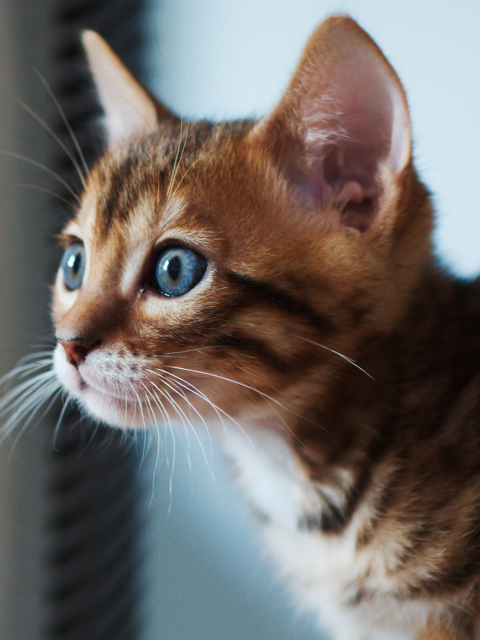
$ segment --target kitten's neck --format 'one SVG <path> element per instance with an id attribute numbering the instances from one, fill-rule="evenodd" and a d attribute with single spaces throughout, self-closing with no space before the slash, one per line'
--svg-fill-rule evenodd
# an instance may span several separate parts
<path id="1" fill-rule="evenodd" d="M 263 504 L 268 506 L 277 524 L 292 527 L 318 527 L 325 533 L 341 532 L 348 524 L 365 495 L 399 470 L 412 477 L 412 493 L 420 471 L 409 464 L 415 457 L 421 439 L 434 448 L 467 446 L 462 432 L 449 429 L 449 409 L 455 405 L 457 414 L 468 400 L 469 381 L 475 382 L 480 366 L 480 283 L 455 280 L 435 266 L 430 266 L 419 281 L 410 306 L 395 328 L 387 334 L 370 336 L 363 345 L 358 363 L 361 369 L 346 363 L 343 374 L 334 380 L 325 394 L 311 401 L 310 407 L 302 417 L 274 409 L 269 416 L 243 423 L 248 437 L 239 432 L 227 438 L 226 449 L 234 459 L 256 510 L 261 513 Z M 282 508 L 272 509 L 276 495 Z M 261 490 L 272 493 L 262 501 Z"/>
<path id="2" fill-rule="evenodd" d="M 310 420 L 313 416 L 331 431 L 339 433 L 343 423 L 348 438 L 353 441 L 365 431 L 375 431 L 377 426 L 386 421 L 393 425 L 395 414 L 399 414 L 415 428 L 424 421 L 435 406 L 445 407 L 449 401 L 454 401 L 457 396 L 480 371 L 480 280 L 468 282 L 454 278 L 433 263 L 426 268 L 411 296 L 411 303 L 392 329 L 387 333 L 373 333 L 364 340 L 357 353 L 356 366 L 345 363 L 342 375 L 332 380 L 329 388 L 319 402 L 312 402 Z M 342 457 L 341 453 L 334 454 L 332 438 L 326 438 L 326 445 L 332 455 Z M 302 434 L 314 431 L 301 421 L 297 428 Z M 349 448 L 339 442 L 338 449 L 344 451 Z"/>

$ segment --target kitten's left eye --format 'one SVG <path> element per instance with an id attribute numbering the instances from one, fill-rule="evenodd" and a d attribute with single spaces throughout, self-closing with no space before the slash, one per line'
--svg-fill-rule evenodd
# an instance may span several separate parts
<path id="1" fill-rule="evenodd" d="M 83 243 L 78 241 L 70 245 L 66 250 L 62 258 L 61 267 L 63 274 L 64 283 L 69 290 L 74 290 L 79 288 L 82 284 L 85 267 L 85 251 Z"/>
<path id="2" fill-rule="evenodd" d="M 205 273 L 207 266 L 207 262 L 204 258 L 193 251 L 182 247 L 171 247 L 166 249 L 162 252 L 155 265 L 154 284 L 163 295 L 170 297 L 177 297 L 185 294 L 196 286 L 202 278 Z"/>

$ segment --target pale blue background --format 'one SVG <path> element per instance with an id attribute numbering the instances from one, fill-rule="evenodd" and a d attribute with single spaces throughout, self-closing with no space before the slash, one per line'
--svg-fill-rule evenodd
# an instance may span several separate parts
<path id="1" fill-rule="evenodd" d="M 165 102 L 184 117 L 221 119 L 260 115 L 269 110 L 280 97 L 312 28 L 330 12 L 347 12 L 359 21 L 383 49 L 405 85 L 411 109 L 416 166 L 433 193 L 438 212 L 437 253 L 458 273 L 469 276 L 480 271 L 479 161 L 477 151 L 480 145 L 480 2 L 414 1 L 313 1 L 245 0 L 239 3 L 216 0 L 164 0 L 152 7 L 150 73 L 152 86 Z M 212 480 L 200 452 L 192 453 L 192 472 L 188 468 L 185 451 L 179 450 L 170 499 L 168 466 L 163 464 L 156 482 L 150 516 L 156 521 L 150 531 L 157 561 L 150 566 L 156 587 L 151 606 L 156 615 L 149 639 L 211 640 L 313 638 L 318 636 L 295 613 L 283 591 L 271 583 L 271 573 L 256 549 L 256 539 L 237 492 L 230 487 L 228 469 L 222 464 L 220 454 L 208 458 L 217 478 Z"/>

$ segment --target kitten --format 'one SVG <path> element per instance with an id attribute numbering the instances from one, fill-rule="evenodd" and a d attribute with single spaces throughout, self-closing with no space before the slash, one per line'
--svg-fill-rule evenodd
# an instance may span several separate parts
<path id="1" fill-rule="evenodd" d="M 151 423 L 202 421 L 214 427 L 260 520 L 267 545 L 286 579 L 295 587 L 301 607 L 311 610 L 340 639 L 474 638 L 480 634 L 480 377 L 480 282 L 458 281 L 442 270 L 431 254 L 432 206 L 412 163 L 410 122 L 406 96 L 397 75 L 369 36 L 350 17 L 332 16 L 315 29 L 281 102 L 261 121 L 184 123 L 141 87 L 97 33 L 85 32 L 83 41 L 104 110 L 108 149 L 89 175 L 80 210 L 61 235 L 65 252 L 55 285 L 53 311 L 57 342 L 53 357 L 55 374 L 69 394 L 93 417 L 114 426 L 146 428 Z"/>

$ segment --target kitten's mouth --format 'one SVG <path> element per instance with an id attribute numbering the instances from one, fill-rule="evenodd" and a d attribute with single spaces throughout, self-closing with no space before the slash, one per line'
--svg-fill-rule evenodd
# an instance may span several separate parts
<path id="1" fill-rule="evenodd" d="M 92 396 L 108 405 L 116 405 L 124 409 L 128 408 L 132 408 L 143 406 L 145 402 L 142 392 L 134 389 L 133 385 L 130 383 L 131 390 L 123 389 L 120 383 L 117 393 L 103 385 L 87 379 L 77 370 L 79 382 L 79 386 L 81 393 L 91 397 Z"/>
<path id="2" fill-rule="evenodd" d="M 100 359 L 94 360 L 87 359 L 77 366 L 67 361 L 63 347 L 58 345 L 54 353 L 54 368 L 58 378 L 67 391 L 89 415 L 111 426 L 123 428 L 138 428 L 142 429 L 169 419 L 169 410 L 180 416 L 184 415 L 183 404 L 193 407 L 192 401 L 187 397 L 193 394 L 193 402 L 197 397 L 202 398 L 201 392 L 190 390 L 188 383 L 183 381 L 178 385 L 166 383 L 167 388 L 165 392 L 137 370 L 132 376 L 128 376 L 128 368 L 115 366 L 115 362 Z M 207 405 L 211 404 L 206 400 Z"/>
<path id="3" fill-rule="evenodd" d="M 56 348 L 54 355 L 54 366 L 57 376 L 71 396 L 77 400 L 88 414 L 110 425 L 122 428 L 126 427 L 145 428 L 149 413 L 144 393 L 134 387 L 132 382 L 125 379 L 122 383 L 119 379 L 115 385 L 115 389 L 106 386 L 96 373 L 95 368 L 91 371 L 87 368 L 77 367 L 68 363 L 61 348 Z"/>
<path id="4" fill-rule="evenodd" d="M 112 426 L 121 427 L 135 427 L 145 428 L 149 421 L 145 419 L 148 414 L 146 404 L 142 396 L 139 394 L 134 395 L 125 391 L 122 396 L 120 391 L 116 394 L 102 387 L 98 387 L 81 377 L 79 399 L 86 409 L 100 419 Z"/>
<path id="5" fill-rule="evenodd" d="M 127 391 L 120 393 L 120 386 L 118 394 L 107 388 L 100 382 L 93 381 L 86 378 L 82 373 L 78 367 L 72 367 L 74 370 L 70 372 L 76 379 L 77 386 L 81 394 L 93 394 L 97 397 L 102 399 L 106 402 L 121 403 L 122 406 L 129 405 L 141 404 L 142 402 L 141 394 L 129 392 Z"/>
<path id="6" fill-rule="evenodd" d="M 113 394 L 105 389 L 104 388 L 100 389 L 94 386 L 82 379 L 80 386 L 81 391 L 88 393 L 93 394 L 100 398 L 106 402 L 113 403 L 120 403 L 122 406 L 138 404 L 142 401 L 138 398 L 129 397 L 127 393 L 122 397 L 118 395 Z"/>

